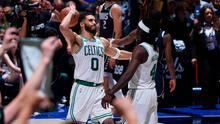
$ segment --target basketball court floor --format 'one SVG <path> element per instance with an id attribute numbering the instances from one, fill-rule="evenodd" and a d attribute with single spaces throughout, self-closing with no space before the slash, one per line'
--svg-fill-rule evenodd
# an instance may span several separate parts
<path id="1" fill-rule="evenodd" d="M 220 104 L 218 104 L 217 107 L 217 109 L 204 109 L 199 105 L 184 107 L 161 108 L 158 110 L 159 124 L 220 124 Z M 52 112 L 48 112 L 34 113 L 31 118 L 30 120 L 30 124 L 62 124 L 65 122 L 65 118 L 68 110 L 68 107 L 67 106 L 59 105 L 56 109 L 56 110 Z M 114 119 L 116 124 L 122 124 L 118 115 L 114 115 Z M 92 124 L 89 120 L 88 123 L 88 124 Z"/>

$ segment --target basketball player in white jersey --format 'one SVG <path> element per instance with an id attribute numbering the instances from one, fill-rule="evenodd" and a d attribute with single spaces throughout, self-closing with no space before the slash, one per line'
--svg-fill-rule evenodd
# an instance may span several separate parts
<path id="1" fill-rule="evenodd" d="M 63 20 L 60 25 L 60 29 L 66 40 L 70 46 L 68 46 L 71 50 L 72 55 L 75 61 L 75 67 L 74 76 L 75 82 L 72 87 L 70 102 L 70 105 L 68 113 L 67 118 L 68 119 L 82 123 L 86 123 L 90 114 L 91 121 L 97 121 L 106 124 L 113 123 L 111 109 L 103 109 L 101 105 L 101 99 L 104 95 L 104 92 L 102 84 L 103 83 L 104 63 L 104 54 L 112 57 L 116 59 L 121 59 L 123 60 L 130 59 L 131 53 L 126 51 L 118 50 L 117 48 L 113 48 L 110 44 L 108 40 L 98 37 L 94 36 L 96 32 L 96 21 L 94 16 L 90 14 L 86 13 L 81 13 L 79 20 L 81 29 L 81 36 L 72 31 L 69 27 L 70 22 L 71 18 L 75 16 L 76 12 L 75 6 L 70 6 L 70 10 L 66 17 Z"/>
<path id="2" fill-rule="evenodd" d="M 159 55 L 156 42 L 160 29 L 159 23 L 160 19 L 160 13 L 157 11 L 151 10 L 149 14 L 149 17 L 144 19 L 139 22 L 138 27 L 137 41 L 139 44 L 133 50 L 131 62 L 130 62 L 126 71 L 119 80 L 117 84 L 111 89 L 110 89 L 102 100 L 102 105 L 104 108 L 108 108 L 108 103 L 111 103 L 115 92 L 122 88 L 129 82 L 129 86 L 128 97 L 130 97 L 137 112 L 138 124 L 157 124 L 158 117 L 157 116 L 157 95 L 155 85 L 155 76 L 156 72 L 157 62 Z"/>

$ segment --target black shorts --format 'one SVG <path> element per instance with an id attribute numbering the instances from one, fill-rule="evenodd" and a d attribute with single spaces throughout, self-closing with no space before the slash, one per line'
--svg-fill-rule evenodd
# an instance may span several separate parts
<path id="1" fill-rule="evenodd" d="M 113 73 L 113 69 L 109 67 L 109 65 L 110 57 L 105 55 L 104 58 L 104 72 L 106 72 Z"/>

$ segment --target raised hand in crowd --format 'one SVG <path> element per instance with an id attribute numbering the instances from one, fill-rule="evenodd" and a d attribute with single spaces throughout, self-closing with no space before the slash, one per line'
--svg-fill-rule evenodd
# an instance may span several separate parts
<path id="1" fill-rule="evenodd" d="M 39 106 L 40 102 L 31 102 L 33 99 L 31 94 L 38 92 L 42 83 L 42 80 L 45 76 L 46 71 L 48 66 L 59 43 L 58 44 L 58 39 L 55 37 L 49 37 L 42 43 L 41 47 L 42 53 L 42 57 L 38 66 L 36 70 L 30 79 L 26 82 L 24 87 L 23 88 L 14 100 L 8 105 L 7 105 L 3 111 L 4 111 L 4 120 L 5 124 L 11 123 L 12 121 L 16 119 L 19 114 L 22 113 L 23 109 L 26 107 L 26 104 L 29 104 L 31 105 L 28 105 L 34 107 Z M 24 115 L 29 117 L 30 112 L 29 114 L 24 114 Z M 36 109 L 32 108 L 32 112 Z M 26 111 L 29 112 L 29 111 L 30 110 Z M 42 101 L 44 101 L 43 99 Z"/>
<path id="2" fill-rule="evenodd" d="M 15 40 L 19 41 L 18 30 L 17 29 L 12 27 L 13 28 L 8 28 L 5 32 L 2 43 L 2 46 L 0 50 L 0 56 L 2 56 L 4 52 L 8 50 L 13 47 L 12 41 L 15 39 Z"/>
<path id="3" fill-rule="evenodd" d="M 32 98 L 28 100 L 26 100 L 25 105 L 26 105 L 21 111 L 18 116 L 18 118 L 16 122 L 18 124 L 27 124 L 30 116 L 34 111 L 39 111 L 48 109 L 50 106 L 51 105 L 50 102 L 49 98 L 43 93 L 40 91 L 34 91 L 30 94 L 29 94 L 28 98 Z"/>

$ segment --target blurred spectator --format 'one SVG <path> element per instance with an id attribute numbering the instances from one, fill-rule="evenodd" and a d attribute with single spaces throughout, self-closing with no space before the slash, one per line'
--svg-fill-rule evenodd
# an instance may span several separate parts
<path id="1" fill-rule="evenodd" d="M 8 22 L 6 17 L 5 14 L 3 7 L 0 6 L 0 38 L 2 41 L 4 34 L 4 33 L 7 27 L 8 28 L 10 26 L 10 22 Z"/>
<path id="2" fill-rule="evenodd" d="M 75 3 L 76 4 L 76 8 L 79 12 L 80 8 L 80 1 L 78 0 L 63 0 L 64 2 L 68 4 L 69 1 L 70 3 L 70 1 Z M 65 5 L 68 6 L 70 5 Z"/>
<path id="3" fill-rule="evenodd" d="M 64 0 L 55 0 L 51 1 L 51 2 L 54 8 L 58 10 L 59 11 L 60 11 L 64 8 L 65 4 Z M 73 1 L 68 1 L 71 2 L 76 3 Z M 66 3 L 68 4 L 68 2 Z M 67 6 L 68 6 L 69 5 L 67 5 Z"/>
<path id="4" fill-rule="evenodd" d="M 79 0 L 80 6 L 80 11 L 86 11 L 93 12 L 93 14 L 94 14 L 96 7 L 98 4 L 98 0 Z"/>
<path id="5" fill-rule="evenodd" d="M 194 3 L 190 4 L 188 4 L 192 6 L 192 12 L 190 16 L 191 20 L 192 18 L 194 22 L 194 24 L 198 23 L 198 19 L 197 19 L 200 13 L 201 8 L 205 6 L 209 6 L 215 11 L 213 12 L 219 13 L 220 3 L 220 1 L 218 0 L 205 0 L 207 1 L 201 0 L 193 0 L 192 2 Z"/>
<path id="6" fill-rule="evenodd" d="M 7 105 L 11 100 L 13 100 L 18 93 L 19 91 L 19 89 L 21 89 L 23 85 L 21 73 L 19 57 L 18 41 L 17 41 L 13 39 L 12 42 L 12 46 L 13 46 L 8 52 L 3 55 L 3 59 L 1 63 L 1 67 L 3 70 L 3 72 L 1 74 L 1 83 L 5 84 L 3 86 L 2 92 L 3 104 L 3 105 Z"/>
<path id="7" fill-rule="evenodd" d="M 170 103 L 172 103 L 175 107 L 175 105 L 179 106 L 186 105 L 191 105 L 191 101 L 192 91 L 192 68 L 190 62 L 191 58 L 190 53 L 190 45 L 191 47 L 190 38 L 190 34 L 192 30 L 193 26 L 192 20 L 190 20 L 187 16 L 188 11 L 187 10 L 187 5 L 183 2 L 178 2 L 177 5 L 175 12 L 175 18 L 174 18 L 168 22 L 167 30 L 170 35 L 171 35 L 172 39 L 172 52 L 176 77 L 176 83 L 177 81 L 176 90 L 172 93 L 168 92 L 166 98 L 169 102 L 166 104 L 171 105 Z M 168 72 L 167 67 L 165 67 L 165 81 L 169 81 L 171 77 Z M 169 86 L 166 87 L 169 89 Z M 164 83 L 167 84 L 169 83 Z"/>
<path id="8" fill-rule="evenodd" d="M 172 20 L 175 16 L 176 2 L 175 0 L 169 0 L 168 3 L 168 14 L 169 18 L 168 16 L 169 19 L 167 20 Z"/>
<path id="9" fill-rule="evenodd" d="M 1 0 L 0 3 L 0 4 L 2 7 L 6 7 L 10 6 L 11 0 Z"/>
<path id="10" fill-rule="evenodd" d="M 197 19 L 200 13 L 201 5 L 201 0 L 193 0 L 192 3 L 193 1 L 192 6 L 192 11 L 190 17 L 193 21 L 195 25 L 198 21 Z"/>
<path id="11" fill-rule="evenodd" d="M 19 69 L 18 54 L 19 54 L 18 47 L 18 41 L 13 40 L 12 43 L 13 43 L 13 47 L 6 53 L 3 55 L 3 61 L 8 65 L 4 65 L 2 62 L 1 64 L 3 64 L 2 66 L 5 66 L 2 68 L 4 68 L 7 74 L 14 72 L 16 72 L 20 73 L 21 71 L 20 67 Z M 16 82 L 11 82 L 14 83 Z"/>
<path id="12" fill-rule="evenodd" d="M 123 28 L 122 32 L 122 36 L 126 36 L 130 31 L 128 27 L 130 26 L 128 26 L 129 24 L 129 20 L 128 15 L 129 9 L 129 5 L 127 0 L 118 0 L 117 3 L 121 8 L 122 12 L 122 30 Z"/>
<path id="13" fill-rule="evenodd" d="M 23 10 L 18 14 L 20 15 L 17 19 L 18 23 L 22 23 L 22 26 L 21 24 L 17 24 L 17 28 L 18 26 L 20 30 L 19 31 L 19 35 L 21 38 L 26 37 L 27 31 L 27 14 L 25 10 Z"/>
<path id="14" fill-rule="evenodd" d="M 12 9 L 10 5 L 11 4 L 11 0 L 1 0 L 0 2 L 0 6 L 2 6 L 4 10 L 4 11 L 6 14 L 10 14 L 12 11 Z"/>
<path id="15" fill-rule="evenodd" d="M 131 31 L 137 28 L 138 22 L 139 22 L 140 14 L 140 8 L 142 5 L 142 0 L 129 0 L 130 12 L 129 10 L 130 14 L 130 23 Z"/>
<path id="16" fill-rule="evenodd" d="M 18 114 L 22 113 L 22 110 L 26 110 L 27 109 L 29 110 L 29 106 L 28 108 L 25 107 L 28 105 L 35 106 L 35 107 L 39 105 L 40 104 L 42 100 L 38 100 L 34 101 L 36 97 L 35 98 L 36 93 L 38 97 L 39 94 L 37 94 L 40 87 L 41 87 L 42 81 L 43 80 L 46 73 L 47 66 L 48 66 L 50 62 L 54 52 L 58 45 L 56 42 L 57 41 L 55 37 L 50 37 L 41 44 L 42 54 L 42 55 L 39 66 L 36 68 L 36 72 L 33 75 L 29 81 L 27 81 L 26 85 L 15 99 L 8 105 L 3 108 L 1 105 L 0 109 L 1 107 L 0 111 L 1 115 L 2 115 L 0 119 L 1 124 L 8 124 L 10 123 L 18 117 Z M 4 36 L 4 39 L 0 54 L 1 56 L 4 52 L 4 51 L 10 48 L 10 44 L 13 38 L 14 39 L 18 40 L 18 33 L 17 29 L 13 28 L 11 28 L 7 30 Z M 44 95 L 40 94 L 41 98 L 44 97 Z M 33 98 L 33 94 L 35 94 L 34 96 Z M 16 32 L 16 36 L 15 34 Z"/>
<path id="17" fill-rule="evenodd" d="M 14 41 L 11 39 L 17 40 L 17 42 L 19 38 L 16 34 L 16 29 L 15 29 L 9 28 L 11 29 L 7 29 L 5 32 L 5 35 L 3 37 L 2 46 L 1 44 L 0 51 L 0 57 L 2 58 L 3 54 L 8 50 L 10 50 L 13 45 L 12 46 L 11 41 Z M 3 85 L 3 81 L 1 78 L 0 87 L 0 91 L 2 92 L 4 84 Z M 2 104 L 2 96 L 0 92 L 0 101 Z M 4 71 L 2 68 L 0 72 L 1 72 L 1 75 Z M 2 123 L 3 123 L 1 119 L 0 121 Z M 2 59 L 0 59 L 1 61 Z"/>
<path id="18" fill-rule="evenodd" d="M 166 5 L 166 0 L 164 3 L 161 11 L 162 15 L 162 18 L 161 27 L 164 31 L 167 27 L 168 21 L 172 20 L 176 15 L 175 16 L 176 2 L 175 0 L 168 0 Z"/>
<path id="19" fill-rule="evenodd" d="M 213 8 L 213 5 L 211 1 L 213 0 L 200 0 L 200 8 L 203 8 L 205 6 L 209 6 Z"/>
<path id="20" fill-rule="evenodd" d="M 73 58 L 67 51 L 67 44 L 65 39 L 61 33 L 59 28 L 60 22 L 61 24 L 60 13 L 61 11 L 64 6 L 64 3 L 61 1 L 63 0 L 57 0 L 53 2 L 52 5 L 54 5 L 54 9 L 52 15 L 52 17 L 46 26 L 45 31 L 46 36 L 58 36 L 62 43 L 62 48 L 56 51 L 53 60 L 53 77 L 51 86 L 53 94 L 54 94 L 54 99 L 51 101 L 56 104 L 60 102 L 62 97 L 65 96 L 67 100 L 67 101 L 64 103 L 69 104 L 69 97 L 72 85 L 73 78 L 73 74 L 74 62 Z M 76 4 L 72 1 L 68 1 L 66 5 L 68 6 L 71 4 Z M 75 31 L 78 32 L 78 31 L 79 30 Z M 67 61 L 62 61 L 65 60 Z"/>
<path id="21" fill-rule="evenodd" d="M 193 34 L 193 44 L 192 53 L 193 57 L 192 62 L 194 64 L 198 63 L 199 79 L 199 83 L 201 84 L 202 88 L 203 104 L 204 108 L 216 108 L 215 104 L 217 103 L 217 95 L 218 91 L 217 91 L 216 87 L 218 83 L 220 71 L 220 64 L 219 66 L 220 60 L 220 52 L 219 48 L 220 40 L 220 33 L 216 24 L 218 20 L 212 8 L 208 6 L 204 6 L 201 10 L 198 20 L 198 23 L 195 28 Z"/>
<path id="22" fill-rule="evenodd" d="M 220 0 L 212 0 L 212 3 L 215 10 L 214 10 L 219 19 L 220 19 Z"/>
<path id="23" fill-rule="evenodd" d="M 46 8 L 45 10 L 43 5 L 45 5 L 44 3 L 45 1 L 41 2 L 43 1 L 37 0 L 30 0 L 30 4 L 31 3 L 33 4 L 37 2 L 40 3 L 35 5 L 37 6 L 26 8 L 22 8 L 25 9 L 26 9 L 27 15 L 27 29 L 26 36 L 29 37 L 45 37 L 44 33 L 45 31 L 45 27 L 46 23 L 50 20 L 51 16 L 51 12 L 48 10 Z"/>

